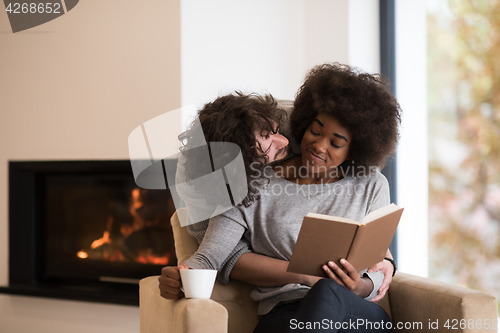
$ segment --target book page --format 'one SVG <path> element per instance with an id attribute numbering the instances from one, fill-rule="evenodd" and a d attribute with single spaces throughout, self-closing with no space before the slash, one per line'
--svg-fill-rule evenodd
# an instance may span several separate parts
<path id="1" fill-rule="evenodd" d="M 362 224 L 365 224 L 377 219 L 385 215 L 387 215 L 391 213 L 400 209 L 402 209 L 393 203 L 392 204 L 385 206 L 374 211 L 365 216 L 362 221 Z"/>
<path id="2" fill-rule="evenodd" d="M 360 224 L 358 222 L 351 219 L 340 217 L 330 215 L 315 213 L 309 213 L 305 216 L 307 217 L 311 217 L 317 219 L 321 219 L 331 221 L 335 221 L 345 223 L 356 224 L 356 225 Z"/>

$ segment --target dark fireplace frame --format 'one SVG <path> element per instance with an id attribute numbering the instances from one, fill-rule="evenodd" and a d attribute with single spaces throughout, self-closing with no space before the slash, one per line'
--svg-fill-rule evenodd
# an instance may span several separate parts
<path id="1" fill-rule="evenodd" d="M 9 286 L 0 288 L 0 293 L 17 295 L 32 296 L 128 305 L 139 305 L 139 292 L 138 283 L 126 278 L 121 282 L 107 280 L 91 281 L 86 280 L 56 281 L 45 281 L 41 276 L 41 249 L 43 241 L 41 238 L 40 221 L 43 217 L 43 209 L 40 205 L 41 186 L 39 184 L 44 174 L 57 172 L 74 174 L 83 173 L 129 173 L 133 180 L 131 163 L 127 160 L 97 161 L 9 161 Z M 177 160 L 163 160 L 165 169 L 171 172 L 175 172 Z M 156 274 L 161 274 L 159 269 Z"/>

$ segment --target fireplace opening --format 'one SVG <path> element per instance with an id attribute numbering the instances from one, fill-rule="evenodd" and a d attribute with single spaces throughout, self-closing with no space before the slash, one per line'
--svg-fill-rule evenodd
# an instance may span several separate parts
<path id="1" fill-rule="evenodd" d="M 80 277 L 98 278 L 115 275 L 120 278 L 141 278 L 143 269 L 131 269 L 119 274 L 114 273 L 117 269 L 115 264 L 129 265 L 175 265 L 175 259 L 170 218 L 175 210 L 171 195 L 165 190 L 149 190 L 136 187 L 128 176 L 110 175 L 50 175 L 45 178 L 45 249 L 45 277 Z"/>
<path id="2" fill-rule="evenodd" d="M 9 169 L 9 287 L 0 289 L 4 292 L 19 294 L 97 301 L 126 304 L 138 304 L 138 280 L 147 276 L 160 274 L 162 266 L 176 265 L 176 260 L 170 218 L 176 210 L 169 190 L 150 190 L 137 187 L 134 181 L 130 161 L 49 161 L 44 162 L 9 162 Z M 167 172 L 175 172 L 176 160 L 164 160 Z"/>
<path id="3" fill-rule="evenodd" d="M 93 208 L 100 208 L 100 219 L 90 217 L 90 221 L 96 221 L 94 231 L 86 237 L 77 234 L 73 237 L 80 241 L 80 249 L 76 254 L 77 258 L 89 260 L 99 260 L 109 262 L 122 262 L 146 264 L 167 265 L 172 262 L 173 256 L 172 250 L 173 246 L 171 235 L 171 227 L 169 220 L 175 210 L 172 199 L 166 191 L 151 190 L 134 187 L 127 187 L 118 193 L 114 193 L 107 186 L 101 189 L 93 188 L 97 193 L 88 193 L 87 199 Z M 62 196 L 69 201 L 65 206 L 80 206 L 74 210 L 66 210 L 66 214 L 76 210 L 75 218 L 80 213 L 86 212 L 87 207 L 79 201 L 78 196 L 86 192 L 81 191 L 74 196 Z M 82 221 L 84 224 L 87 218 L 82 214 Z M 61 207 L 49 205 L 56 209 Z M 94 238 L 99 234 L 103 235 L 98 238 Z"/>

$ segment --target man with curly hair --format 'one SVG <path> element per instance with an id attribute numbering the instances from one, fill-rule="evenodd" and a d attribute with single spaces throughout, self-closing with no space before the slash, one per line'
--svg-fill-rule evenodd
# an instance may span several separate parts
<path id="1" fill-rule="evenodd" d="M 217 205 L 218 194 L 213 192 L 214 187 L 208 185 L 198 189 L 191 186 L 184 186 L 186 179 L 196 179 L 205 173 L 204 163 L 214 163 L 205 154 L 201 153 L 204 147 L 198 148 L 208 142 L 228 142 L 236 144 L 240 149 L 244 164 L 247 180 L 248 194 L 241 204 L 247 206 L 260 197 L 254 181 L 263 178 L 262 171 L 265 165 L 287 157 L 288 140 L 279 131 L 287 117 L 286 112 L 278 106 L 277 102 L 271 95 L 261 96 L 254 94 L 245 95 L 240 92 L 235 92 L 218 98 L 207 104 L 199 111 L 196 122 L 186 131 L 179 138 L 184 144 L 181 150 L 176 178 L 176 190 L 187 206 L 187 229 L 190 235 L 194 237 L 201 243 L 208 227 L 208 217 L 213 214 Z M 168 266 L 163 268 L 159 285 L 163 296 L 174 300 L 182 295 L 178 282 L 180 278 L 178 267 Z M 233 262 L 221 268 L 219 278 L 227 284 L 233 264 L 245 252 L 251 258 L 249 243 L 242 238 L 229 258 Z M 228 163 L 223 158 L 232 158 L 223 155 L 222 160 L 217 161 L 221 166 Z"/>
<path id="2" fill-rule="evenodd" d="M 190 180 L 194 180 L 207 174 L 215 166 L 226 166 L 232 162 L 237 154 L 241 154 L 247 182 L 248 194 L 243 201 L 243 205 L 248 205 L 259 196 L 254 185 L 260 171 L 265 165 L 283 158 L 287 155 L 288 141 L 279 131 L 287 116 L 285 111 L 278 107 L 278 103 L 271 95 L 261 96 L 254 94 L 245 95 L 240 92 L 223 96 L 205 105 L 199 112 L 197 118 L 188 130 L 180 135 L 179 139 L 183 144 L 179 157 L 178 168 L 176 176 L 176 188 L 188 206 L 188 218 L 192 218 L 188 225 L 204 220 L 207 216 L 189 216 L 189 204 L 196 205 L 196 201 L 191 203 L 190 196 L 197 193 L 191 193 L 193 189 L 199 194 L 196 199 L 203 199 L 206 205 L 199 204 L 202 214 L 204 206 L 212 210 L 208 216 L 210 217 L 217 204 L 218 194 L 213 192 L 216 186 L 200 186 L 193 188 L 181 185 Z M 229 145 L 218 146 L 214 143 L 232 143 Z M 189 193 L 181 193 L 186 187 Z M 222 191 L 226 192 L 225 187 Z"/>

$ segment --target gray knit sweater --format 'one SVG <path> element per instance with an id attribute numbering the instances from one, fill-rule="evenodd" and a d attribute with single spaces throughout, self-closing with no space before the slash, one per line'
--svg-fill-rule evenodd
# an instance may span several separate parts
<path id="1" fill-rule="evenodd" d="M 389 204 L 389 188 L 386 178 L 377 171 L 365 177 L 346 176 L 341 180 L 331 184 L 321 185 L 298 185 L 285 180 L 267 169 L 270 181 L 261 191 L 261 198 L 248 207 L 238 206 L 211 219 L 203 241 L 198 250 L 186 263 L 191 268 L 219 269 L 224 265 L 232 267 L 239 256 L 227 259 L 242 237 L 250 242 L 253 252 L 283 260 L 290 260 L 304 216 L 311 212 L 340 216 L 359 221 L 368 213 Z M 251 294 L 252 299 L 259 302 L 258 314 L 267 314 L 278 302 L 302 298 L 310 288 L 299 284 L 289 284 L 281 287 L 257 287 Z M 367 273 L 365 269 L 360 273 L 373 281 L 374 289 L 366 299 L 369 300 L 375 296 L 383 281 L 383 272 Z"/>
<path id="2" fill-rule="evenodd" d="M 185 164 L 188 162 L 183 154 L 179 154 L 177 167 L 177 171 L 175 177 L 175 193 L 177 193 L 187 208 L 187 232 L 201 244 L 209 224 L 209 218 L 216 215 L 215 211 L 218 207 L 214 204 L 210 202 L 200 193 L 196 191 L 196 186 L 191 183 L 185 183 L 189 179 L 186 175 Z M 223 284 L 229 284 L 230 275 L 231 271 L 239 257 L 243 254 L 251 251 L 250 244 L 245 238 L 241 238 L 232 251 L 227 257 L 224 263 L 219 267 L 217 277 Z"/>

